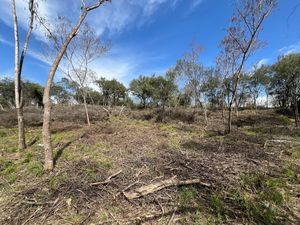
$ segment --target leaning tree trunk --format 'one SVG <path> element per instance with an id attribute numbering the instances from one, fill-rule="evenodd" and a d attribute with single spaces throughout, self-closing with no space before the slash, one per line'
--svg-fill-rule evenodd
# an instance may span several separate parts
<path id="1" fill-rule="evenodd" d="M 44 170 L 53 170 L 54 164 L 53 160 L 53 156 L 51 142 L 50 122 L 51 118 L 51 107 L 50 92 L 53 79 L 60 62 L 68 46 L 72 40 L 76 35 L 87 14 L 88 10 L 85 10 L 83 14 L 81 16 L 75 27 L 72 30 L 65 41 L 54 62 L 51 67 L 46 84 L 44 91 L 43 100 L 44 107 L 43 124 L 42 132 L 44 148 L 45 157 L 44 166 Z"/>

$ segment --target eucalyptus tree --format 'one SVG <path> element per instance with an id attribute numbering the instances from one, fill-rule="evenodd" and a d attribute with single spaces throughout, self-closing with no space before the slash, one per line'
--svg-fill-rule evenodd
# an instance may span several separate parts
<path id="1" fill-rule="evenodd" d="M 51 101 L 50 97 L 52 82 L 60 63 L 73 39 L 76 37 L 89 12 L 95 10 L 105 3 L 109 1 L 109 0 L 90 1 L 90 3 L 84 0 L 81 1 L 80 15 L 74 26 L 71 26 L 66 37 L 63 41 L 63 43 L 59 49 L 50 69 L 46 83 L 44 91 L 43 100 L 44 108 L 43 123 L 43 127 L 42 132 L 44 149 L 45 155 L 44 170 L 53 170 L 54 165 L 53 160 L 53 155 L 51 141 L 50 125 L 51 117 Z M 49 32 L 50 37 L 51 36 L 52 32 Z"/>
<path id="2" fill-rule="evenodd" d="M 300 54 L 292 54 L 281 57 L 273 66 L 273 70 L 274 72 L 272 80 L 272 90 L 273 94 L 280 103 L 283 108 L 292 108 L 294 113 L 295 121 L 295 125 L 298 126 L 299 120 L 299 103 L 300 97 L 299 99 L 300 93 Z"/>
<path id="3" fill-rule="evenodd" d="M 228 117 L 228 122 L 226 130 L 227 134 L 231 132 L 232 116 L 232 112 L 233 106 L 236 101 L 237 93 L 239 82 L 243 72 L 245 64 L 248 58 L 255 53 L 255 51 L 262 47 L 262 43 L 258 37 L 263 27 L 262 26 L 264 22 L 276 5 L 277 1 L 275 0 L 245 0 L 237 2 L 234 14 L 231 19 L 231 25 L 228 27 L 226 36 L 222 39 L 221 45 L 222 49 L 220 59 L 224 61 L 230 69 L 232 83 L 230 99 L 228 108 L 229 112 Z"/>

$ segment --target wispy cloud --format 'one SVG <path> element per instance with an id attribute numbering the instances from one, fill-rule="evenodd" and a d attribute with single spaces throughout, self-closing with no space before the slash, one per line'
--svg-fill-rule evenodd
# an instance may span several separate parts
<path id="1" fill-rule="evenodd" d="M 91 12 L 88 16 L 87 20 L 90 25 L 95 28 L 98 35 L 104 35 L 110 37 L 120 34 L 133 28 L 143 26 L 146 22 L 157 19 L 153 15 L 162 7 L 169 7 L 175 9 L 180 3 L 187 0 L 113 0 L 97 10 Z M 144 70 L 140 68 L 152 59 L 155 63 L 155 58 L 162 56 L 151 56 L 151 53 L 142 55 L 138 52 L 130 51 L 126 49 L 113 49 L 111 53 L 101 58 L 91 66 L 100 77 L 123 79 L 127 76 L 138 75 L 136 74 Z M 77 21 L 80 10 L 80 0 L 49 0 L 47 1 L 39 1 L 39 13 L 45 20 L 48 25 L 53 24 L 59 14 L 73 21 Z M 26 31 L 28 27 L 28 20 L 29 16 L 27 2 L 26 0 L 17 0 L 17 10 L 20 26 Z M 11 4 L 11 0 L 1 0 L 1 5 L 0 12 L 1 16 L 0 20 L 12 28 Z M 35 59 L 50 66 L 52 62 L 45 58 L 38 48 L 32 48 L 30 44 L 28 51 L 28 55 Z M 33 34 L 35 40 L 46 42 L 45 31 L 42 27 L 37 26 Z M 204 0 L 189 0 L 188 7 L 192 10 L 197 8 Z M 0 36 L 0 42 L 9 45 L 13 46 L 13 43 Z M 164 69 L 157 68 L 157 72 L 162 73 Z M 152 66 L 148 66 L 147 69 Z"/>
<path id="2" fill-rule="evenodd" d="M 300 40 L 298 43 L 283 47 L 284 48 L 279 49 L 279 53 L 282 55 L 287 55 L 300 52 Z"/>
<path id="3" fill-rule="evenodd" d="M 9 46 L 13 46 L 13 43 L 12 42 L 7 40 L 3 37 L 0 35 L 0 43 L 2 43 Z"/>
<path id="4" fill-rule="evenodd" d="M 267 65 L 269 63 L 269 59 L 268 58 L 264 58 L 260 60 L 259 60 L 257 64 L 258 69 L 259 68 L 263 66 L 263 65 Z"/>

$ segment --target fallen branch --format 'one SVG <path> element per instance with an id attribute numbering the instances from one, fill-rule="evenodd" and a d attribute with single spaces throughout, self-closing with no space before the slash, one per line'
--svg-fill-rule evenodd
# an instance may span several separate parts
<path id="1" fill-rule="evenodd" d="M 120 170 L 118 171 L 107 178 L 106 180 L 98 182 L 92 183 L 89 184 L 92 186 L 97 186 L 97 185 L 110 183 L 112 178 L 116 177 L 118 175 L 124 171 Z"/>
<path id="2" fill-rule="evenodd" d="M 211 185 L 207 183 L 203 183 L 200 179 L 194 179 L 182 181 L 178 180 L 176 177 L 172 177 L 172 178 L 165 180 L 157 182 L 147 185 L 141 187 L 131 191 L 125 192 L 124 193 L 125 197 L 130 200 L 142 197 L 143 196 L 150 194 L 165 188 L 172 186 L 186 185 L 195 184 L 199 184 L 206 187 L 211 187 Z"/>

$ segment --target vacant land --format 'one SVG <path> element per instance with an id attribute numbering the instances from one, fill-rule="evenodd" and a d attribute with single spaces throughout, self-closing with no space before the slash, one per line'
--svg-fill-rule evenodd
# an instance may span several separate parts
<path id="1" fill-rule="evenodd" d="M 290 118 L 279 114 L 272 110 L 250 111 L 241 111 L 239 117 L 234 119 L 234 129 L 230 135 L 223 135 L 224 127 L 220 112 L 212 112 L 209 116 L 209 124 L 205 125 L 201 114 L 187 110 L 167 113 L 163 119 L 153 116 L 153 111 L 135 111 L 116 109 L 109 116 L 101 108 L 91 109 L 92 127 L 84 126 L 84 114 L 82 109 L 56 107 L 53 114 L 52 141 L 55 148 L 55 170 L 51 173 L 43 173 L 43 148 L 41 140 L 40 111 L 28 108 L 24 114 L 28 121 L 34 121 L 27 129 L 27 137 L 30 147 L 22 153 L 17 152 L 17 130 L 14 126 L 13 112 L 1 112 L 0 147 L 0 224 L 224 224 L 297 224 L 300 220 L 300 129 L 294 127 Z M 178 185 L 174 184 L 135 199 L 129 199 L 127 195 L 134 190 L 145 185 L 163 183 L 171 178 L 177 181 L 198 180 L 194 184 Z"/>

